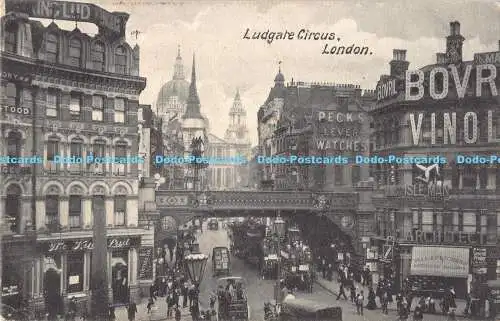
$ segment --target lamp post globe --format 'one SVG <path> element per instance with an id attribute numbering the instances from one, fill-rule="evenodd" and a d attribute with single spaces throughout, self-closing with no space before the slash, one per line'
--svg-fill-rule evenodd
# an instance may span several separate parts
<path id="1" fill-rule="evenodd" d="M 186 270 L 191 281 L 195 284 L 200 284 L 203 278 L 208 259 L 207 255 L 200 253 L 193 253 L 185 256 L 184 260 L 186 266 Z"/>

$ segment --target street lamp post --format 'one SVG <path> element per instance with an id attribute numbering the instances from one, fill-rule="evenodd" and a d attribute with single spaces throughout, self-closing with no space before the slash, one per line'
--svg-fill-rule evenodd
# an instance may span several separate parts
<path id="1" fill-rule="evenodd" d="M 199 287 L 203 278 L 208 258 L 208 256 L 204 254 L 200 253 L 192 253 L 185 256 L 184 261 L 187 273 L 189 278 L 196 288 L 196 294 L 195 299 L 193 304 L 199 305 Z"/>
<path id="2" fill-rule="evenodd" d="M 281 247 L 281 239 L 285 233 L 285 221 L 281 218 L 279 210 L 277 216 L 274 221 L 273 226 L 274 232 L 274 236 L 277 243 L 276 244 L 278 258 L 277 275 L 277 279 L 275 287 L 275 299 L 276 303 L 279 303 L 280 296 L 281 290 L 282 264 Z"/>

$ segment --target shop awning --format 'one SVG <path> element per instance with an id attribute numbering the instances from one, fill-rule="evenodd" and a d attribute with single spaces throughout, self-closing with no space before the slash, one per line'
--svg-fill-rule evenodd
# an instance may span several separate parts
<path id="1" fill-rule="evenodd" d="M 417 246 L 412 248 L 412 254 L 410 274 L 420 276 L 437 276 L 450 277 L 465 278 L 468 276 L 469 268 L 469 248 L 439 247 L 419 247 Z"/>

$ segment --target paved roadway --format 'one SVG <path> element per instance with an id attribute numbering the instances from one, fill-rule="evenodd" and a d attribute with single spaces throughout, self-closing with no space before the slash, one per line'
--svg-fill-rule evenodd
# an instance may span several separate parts
<path id="1" fill-rule="evenodd" d="M 232 256 L 231 268 L 232 267 L 232 276 L 243 276 L 247 281 L 247 294 L 249 299 L 250 313 L 250 321 L 264 321 L 264 316 L 263 309 L 264 303 L 273 301 L 275 280 L 262 280 L 257 269 L 252 267 L 243 261 Z M 356 314 L 355 306 L 349 301 L 342 300 L 336 301 L 336 297 L 331 291 L 324 288 L 319 285 L 315 285 L 312 293 L 297 293 L 296 297 L 305 298 L 315 301 L 332 303 L 332 305 L 341 306 L 343 310 L 343 321 L 367 321 L 398 320 L 395 311 L 389 311 L 389 315 L 383 315 L 379 310 L 371 311 L 365 309 L 363 317 Z M 203 233 L 198 233 L 197 237 L 201 252 L 211 256 L 212 248 L 216 246 L 227 246 L 228 242 L 227 231 L 221 228 L 217 231 L 208 231 L 205 224 L 203 229 Z M 166 319 L 166 309 L 165 298 L 159 298 L 151 314 L 146 314 L 146 302 L 142 302 L 138 304 L 138 313 L 135 321 L 155 321 L 174 320 L 172 319 Z M 208 261 L 203 281 L 200 286 L 200 300 L 201 310 L 207 309 L 211 291 L 216 291 L 216 282 L 217 278 L 212 276 L 212 264 L 211 257 Z M 424 315 L 424 321 L 445 321 L 450 320 L 446 317 L 441 315 Z M 116 321 L 128 321 L 125 309 L 121 308 L 116 311 Z M 192 320 L 187 309 L 182 311 L 182 321 Z M 458 321 L 465 321 L 466 319 L 458 317 Z M 409 320 L 413 320 L 410 316 Z"/>

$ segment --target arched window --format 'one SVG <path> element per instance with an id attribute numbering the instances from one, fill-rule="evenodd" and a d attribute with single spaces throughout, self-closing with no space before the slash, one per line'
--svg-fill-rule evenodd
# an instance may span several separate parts
<path id="1" fill-rule="evenodd" d="M 78 158 L 82 157 L 83 153 L 83 140 L 76 138 L 71 141 L 70 146 L 70 156 L 78 159 Z M 81 164 L 77 162 L 76 163 L 68 164 L 68 168 L 72 175 L 73 174 L 81 174 L 82 168 L 82 164 Z"/>
<path id="2" fill-rule="evenodd" d="M 12 184 L 8 187 L 6 193 L 5 211 L 6 215 L 7 223 L 10 227 L 10 231 L 16 233 L 20 233 L 21 208 L 21 196 L 22 192 L 20 186 Z"/>
<path id="3" fill-rule="evenodd" d="M 92 148 L 92 152 L 95 158 L 96 157 L 104 157 L 105 155 L 106 146 L 106 142 L 102 140 L 96 140 L 93 144 Z M 105 173 L 106 167 L 101 163 L 94 163 L 92 169 L 94 174 L 100 175 L 104 175 Z"/>
<path id="4" fill-rule="evenodd" d="M 96 42 L 93 46 L 92 51 L 92 64 L 94 69 L 100 71 L 104 71 L 105 69 L 105 49 L 104 44 L 100 42 Z"/>
<path id="5" fill-rule="evenodd" d="M 126 224 L 126 196 L 124 195 L 116 195 L 114 198 L 114 225 L 117 226 L 125 226 Z"/>
<path id="6" fill-rule="evenodd" d="M 70 65 L 77 67 L 80 67 L 81 65 L 82 48 L 82 44 L 80 40 L 78 39 L 72 39 L 70 40 L 69 49 L 69 61 Z"/>
<path id="7" fill-rule="evenodd" d="M 124 47 L 120 46 L 116 48 L 115 53 L 115 73 L 126 74 L 127 62 L 126 51 Z"/>
<path id="8" fill-rule="evenodd" d="M 128 145 L 124 142 L 118 142 L 115 146 L 115 157 L 117 158 L 121 158 L 125 159 L 127 157 L 127 153 Z M 116 163 L 118 164 L 114 164 L 114 174 L 122 176 L 126 174 L 126 164 L 124 163 Z"/>
<path id="9" fill-rule="evenodd" d="M 8 156 L 13 157 L 20 157 L 22 152 L 22 135 L 17 131 L 12 131 L 8 134 L 7 141 L 7 152 Z"/>
<path id="10" fill-rule="evenodd" d="M 4 50 L 7 52 L 13 53 L 17 53 L 17 35 L 18 27 L 16 23 L 15 22 L 11 22 L 6 24 L 4 33 L 5 31 L 4 43 L 5 41 Z"/>
<path id="11" fill-rule="evenodd" d="M 51 194 L 45 196 L 45 217 L 46 219 L 45 224 L 49 230 L 54 232 L 59 229 L 59 208 L 60 210 L 59 202 L 60 198 L 55 188 Z"/>
<path id="12" fill-rule="evenodd" d="M 45 56 L 47 61 L 53 63 L 57 63 L 58 61 L 58 49 L 59 45 L 58 36 L 55 34 L 48 34 L 46 38 Z"/>

